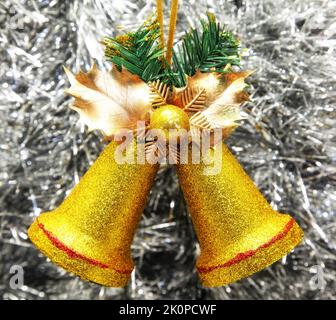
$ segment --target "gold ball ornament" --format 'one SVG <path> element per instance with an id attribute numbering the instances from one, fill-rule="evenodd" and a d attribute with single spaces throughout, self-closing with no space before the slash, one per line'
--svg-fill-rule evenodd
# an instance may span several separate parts
<path id="1" fill-rule="evenodd" d="M 172 139 L 179 139 L 181 135 L 181 128 L 188 132 L 190 127 L 188 114 L 182 109 L 174 105 L 168 104 L 157 109 L 152 113 L 150 121 L 150 129 L 160 129 L 162 130 L 167 141 L 169 141 Z"/>

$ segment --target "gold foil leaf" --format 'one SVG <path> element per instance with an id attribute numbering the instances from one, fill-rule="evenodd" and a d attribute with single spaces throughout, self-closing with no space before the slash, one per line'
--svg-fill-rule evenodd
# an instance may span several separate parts
<path id="1" fill-rule="evenodd" d="M 198 72 L 188 80 L 188 87 L 199 89 L 197 90 L 205 89 L 207 97 L 206 98 L 206 108 L 202 110 L 199 116 L 202 116 L 203 122 L 209 130 L 216 128 L 233 129 L 231 130 L 226 130 L 229 134 L 237 125 L 236 121 L 241 119 L 240 111 L 239 108 L 241 103 L 249 99 L 248 95 L 244 90 L 246 86 L 245 78 L 252 73 L 249 71 L 234 73 L 235 72 L 226 73 L 202 73 Z M 191 126 L 199 127 L 199 123 L 195 122 L 193 118 L 191 118 Z M 205 126 L 202 126 L 201 129 Z"/>
<path id="2" fill-rule="evenodd" d="M 101 131 L 107 136 L 111 136 L 118 133 L 123 129 L 132 130 L 136 129 L 137 121 L 146 119 L 147 115 L 151 109 L 151 103 L 150 90 L 146 83 L 141 80 L 138 76 L 132 74 L 123 68 L 121 72 L 114 66 L 110 72 L 100 71 L 95 63 L 92 68 L 88 73 L 80 72 L 75 76 L 65 67 L 65 71 L 72 86 L 66 92 L 76 98 L 72 108 L 79 113 L 82 121 L 92 130 L 97 129 Z"/>

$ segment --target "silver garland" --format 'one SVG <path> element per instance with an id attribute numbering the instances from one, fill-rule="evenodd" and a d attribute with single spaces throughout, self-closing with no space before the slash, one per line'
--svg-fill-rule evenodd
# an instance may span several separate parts
<path id="1" fill-rule="evenodd" d="M 194 266 L 199 249 L 173 167 L 162 168 L 157 178 L 132 247 L 136 268 L 126 289 L 105 288 L 85 282 L 55 266 L 33 247 L 27 238 L 27 227 L 39 213 L 56 208 L 96 158 L 103 147 L 100 135 L 88 132 L 79 124 L 77 115 L 68 108 L 70 101 L 62 92 L 68 85 L 61 65 L 67 65 L 71 70 L 87 69 L 94 58 L 102 66 L 107 67 L 99 41 L 106 35 L 113 36 L 136 27 L 155 10 L 155 1 L 129 0 L 1 0 L 0 5 L 0 266 L 0 290 L 2 299 L 281 299 L 336 299 L 336 194 L 335 190 L 336 132 L 335 104 L 336 100 L 336 1 L 308 0 L 215 0 L 181 1 L 176 38 L 181 37 L 190 26 L 197 27 L 207 11 L 212 12 L 239 37 L 245 50 L 243 68 L 257 69 L 250 81 L 253 100 L 243 108 L 248 118 L 227 142 L 260 189 L 278 211 L 292 213 L 305 231 L 305 241 L 294 252 L 271 267 L 249 278 L 223 288 L 205 289 L 200 286 Z M 22 281 L 16 277 L 19 271 L 23 273 Z M 166 4 L 167 20 L 169 4 Z"/>

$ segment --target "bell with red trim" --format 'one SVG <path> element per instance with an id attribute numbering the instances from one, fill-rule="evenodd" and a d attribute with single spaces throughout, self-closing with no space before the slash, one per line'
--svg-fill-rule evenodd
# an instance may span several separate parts
<path id="1" fill-rule="evenodd" d="M 38 248 L 54 262 L 65 269 L 85 279 L 105 286 L 122 287 L 126 285 L 134 266 L 131 256 L 131 245 L 136 228 L 143 210 L 153 181 L 158 169 L 158 165 L 142 164 L 120 164 L 116 162 L 115 156 L 118 146 L 115 142 L 111 142 L 60 206 L 53 211 L 41 214 L 30 227 L 28 231 L 29 236 L 34 244 Z"/>
<path id="2" fill-rule="evenodd" d="M 191 216 L 200 245 L 201 252 L 197 262 L 197 269 L 203 285 L 210 287 L 226 285 L 248 276 L 270 265 L 291 251 L 302 240 L 303 232 L 293 218 L 288 215 L 274 211 L 225 145 L 218 144 L 217 148 L 222 150 L 212 151 L 213 163 L 219 162 L 218 174 L 211 175 L 206 173 L 210 165 L 205 163 L 197 164 L 177 164 L 177 172 Z"/>

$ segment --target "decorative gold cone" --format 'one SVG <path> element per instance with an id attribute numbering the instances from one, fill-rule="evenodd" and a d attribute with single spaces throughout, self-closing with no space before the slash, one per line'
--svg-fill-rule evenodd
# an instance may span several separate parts
<path id="1" fill-rule="evenodd" d="M 234 157 L 223 143 L 222 153 L 216 156 L 221 156 L 222 163 L 220 173 L 216 175 L 205 175 L 206 164 L 197 164 L 185 164 L 177 165 L 177 172 L 190 212 L 200 245 L 201 253 L 197 262 L 197 268 L 203 285 L 208 287 L 223 286 L 248 276 L 268 266 L 290 252 L 302 240 L 303 232 L 297 224 L 289 215 L 281 214 L 273 210 Z M 188 156 L 191 157 L 191 150 Z"/>
<path id="2" fill-rule="evenodd" d="M 145 206 L 147 197 L 158 169 L 158 165 L 117 164 L 115 160 L 115 151 L 117 146 L 113 141 L 105 149 L 64 202 L 54 211 L 45 213 L 39 216 L 30 227 L 28 233 L 31 240 L 37 247 L 55 263 L 84 279 L 106 286 L 120 287 L 125 286 L 134 267 L 131 255 L 130 248 L 134 233 L 143 210 Z"/>

